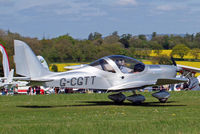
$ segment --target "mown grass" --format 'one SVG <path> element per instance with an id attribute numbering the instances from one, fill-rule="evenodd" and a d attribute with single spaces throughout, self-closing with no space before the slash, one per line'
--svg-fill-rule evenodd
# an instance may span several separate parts
<path id="1" fill-rule="evenodd" d="M 0 134 L 25 134 L 29 133 L 34 134 L 61 134 L 65 133 L 70 134 L 95 134 L 93 133 L 102 134 L 139 134 L 137 133 L 146 134 L 161 134 L 165 133 L 174 134 L 198 134 L 200 131 L 200 92 L 196 91 L 184 91 L 182 92 L 171 92 L 171 97 L 168 103 L 163 104 L 158 102 L 155 98 L 151 97 L 151 93 L 142 93 L 146 98 L 146 102 L 141 105 L 134 105 L 127 101 L 121 105 L 116 105 L 106 98 L 108 94 L 76 94 L 33 96 L 0 96 Z M 130 95 L 130 93 L 126 93 L 126 95 Z"/>

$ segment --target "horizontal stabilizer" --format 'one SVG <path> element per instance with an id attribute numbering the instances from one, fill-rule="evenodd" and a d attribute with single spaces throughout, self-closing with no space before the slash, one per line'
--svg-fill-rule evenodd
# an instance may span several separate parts
<path id="1" fill-rule="evenodd" d="M 31 86 L 36 86 L 40 85 L 41 86 L 45 86 L 46 81 L 47 82 L 50 82 L 54 80 L 50 80 L 48 79 L 49 80 L 43 79 L 39 79 L 41 80 L 30 80 L 28 85 Z"/>
<path id="2" fill-rule="evenodd" d="M 188 82 L 188 79 L 186 78 L 165 78 L 161 79 L 158 79 L 156 83 L 156 85 L 161 85 L 172 84 L 181 83 Z"/>

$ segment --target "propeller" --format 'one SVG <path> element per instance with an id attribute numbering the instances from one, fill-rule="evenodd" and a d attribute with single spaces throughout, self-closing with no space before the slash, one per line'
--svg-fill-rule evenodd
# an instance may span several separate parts
<path id="1" fill-rule="evenodd" d="M 182 68 L 177 66 L 176 62 L 173 57 L 174 56 L 171 56 L 171 60 L 174 66 L 177 67 L 177 72 L 183 73 L 181 72 Z"/>
<path id="2" fill-rule="evenodd" d="M 172 55 L 171 58 L 171 59 L 174 66 L 178 66 L 177 65 Z"/>

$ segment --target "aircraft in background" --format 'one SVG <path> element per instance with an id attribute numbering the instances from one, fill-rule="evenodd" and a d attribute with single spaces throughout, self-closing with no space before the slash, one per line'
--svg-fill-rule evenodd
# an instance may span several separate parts
<path id="1" fill-rule="evenodd" d="M 8 55 L 6 51 L 4 46 L 1 44 L 0 45 L 0 50 L 2 54 L 2 63 L 3 67 L 4 77 L 0 77 L 0 87 L 4 87 L 9 88 L 13 86 L 15 84 L 13 83 L 12 82 L 12 81 L 14 70 L 11 70 L 10 72 L 10 67 Z"/>
<path id="2" fill-rule="evenodd" d="M 93 62 L 92 63 L 76 69 L 64 72 L 52 72 L 45 68 L 43 66 L 29 46 L 24 42 L 18 40 L 14 40 L 14 50 L 15 52 L 14 59 L 16 66 L 16 73 L 23 76 L 31 82 L 36 82 L 41 85 L 44 85 L 48 87 L 74 88 L 83 89 L 95 89 L 106 90 L 109 92 L 118 92 L 120 93 L 110 95 L 107 97 L 116 102 L 122 102 L 126 99 L 132 102 L 142 102 L 146 99 L 144 96 L 136 94 L 135 90 L 150 86 L 154 86 L 179 83 L 187 82 L 189 80 L 186 78 L 176 78 L 177 71 L 184 69 L 173 65 L 146 65 L 139 61 L 133 58 L 125 56 L 119 55 L 115 55 L 107 56 Z M 170 95 L 167 91 L 161 91 L 163 92 L 158 92 L 153 95 L 155 97 L 161 102 L 166 102 Z M 133 95 L 127 97 L 120 92 L 127 91 L 133 91 Z"/>
<path id="3" fill-rule="evenodd" d="M 2 54 L 2 62 L 4 74 L 4 77 L 8 77 L 9 76 L 10 68 L 9 60 L 8 55 L 6 51 L 4 46 L 1 44 L 0 45 L 0 50 Z"/>
<path id="4" fill-rule="evenodd" d="M 5 48 L 1 43 L 0 46 L 0 50 L 2 54 L 2 61 L 3 67 L 4 77 L 0 77 L 0 87 L 5 87 L 3 88 L 9 89 L 13 87 L 16 87 L 17 85 L 22 86 L 26 86 L 24 85 L 28 84 L 28 82 L 22 81 L 15 81 L 12 79 L 20 79 L 21 77 L 20 78 L 16 77 L 12 77 L 14 76 L 14 69 L 11 69 L 10 71 L 10 67 L 8 55 Z"/>

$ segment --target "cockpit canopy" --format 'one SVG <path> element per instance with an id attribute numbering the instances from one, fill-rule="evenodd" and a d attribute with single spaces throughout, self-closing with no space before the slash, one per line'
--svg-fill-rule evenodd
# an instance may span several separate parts
<path id="1" fill-rule="evenodd" d="M 100 59 L 90 64 L 90 66 L 92 66 L 102 70 L 114 73 L 116 72 L 116 67 L 123 73 L 132 73 L 141 72 L 145 69 L 145 65 L 141 62 L 137 60 L 130 57 L 119 55 L 110 55 L 112 56 L 107 56 Z M 113 63 L 115 64 L 112 64 Z"/>

